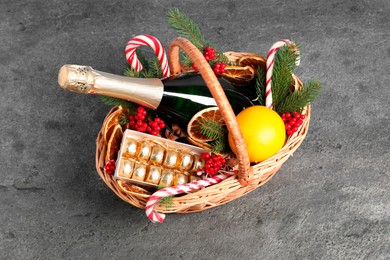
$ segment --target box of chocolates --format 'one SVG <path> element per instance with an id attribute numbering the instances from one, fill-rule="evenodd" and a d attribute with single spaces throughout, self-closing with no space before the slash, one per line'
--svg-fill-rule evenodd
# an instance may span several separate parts
<path id="1" fill-rule="evenodd" d="M 195 173 L 204 167 L 205 162 L 199 155 L 207 151 L 198 147 L 173 141 L 163 138 L 158 137 L 127 129 L 124 134 L 119 152 L 114 175 L 116 179 L 123 180 L 139 185 L 156 188 L 157 186 L 166 187 L 180 185 L 201 179 Z"/>

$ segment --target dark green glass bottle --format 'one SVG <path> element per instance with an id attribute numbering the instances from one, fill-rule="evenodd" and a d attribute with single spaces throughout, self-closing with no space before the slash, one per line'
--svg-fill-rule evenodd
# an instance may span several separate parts
<path id="1" fill-rule="evenodd" d="M 181 125 L 185 127 L 195 113 L 205 108 L 216 106 L 216 102 L 212 97 L 210 91 L 200 75 L 196 74 L 185 74 L 174 79 L 170 78 L 162 80 L 158 79 L 142 78 L 132 78 L 124 76 L 120 76 L 98 71 L 86 66 L 72 65 L 64 65 L 60 70 L 58 78 L 59 85 L 65 89 L 75 92 L 80 93 L 98 94 L 127 100 L 157 111 L 175 119 Z M 252 101 L 246 96 L 223 80 L 219 80 L 231 105 L 236 115 L 245 108 L 253 105 Z"/>

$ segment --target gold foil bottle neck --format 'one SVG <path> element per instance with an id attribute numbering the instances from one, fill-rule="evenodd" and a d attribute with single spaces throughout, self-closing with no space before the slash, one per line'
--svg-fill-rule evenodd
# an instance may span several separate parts
<path id="1" fill-rule="evenodd" d="M 61 67 L 58 74 L 58 84 L 63 88 L 72 92 L 88 94 L 98 94 L 130 101 L 155 110 L 160 105 L 164 90 L 164 86 L 161 80 L 157 78 L 134 78 L 125 76 L 121 76 L 96 70 L 89 66 L 73 65 L 68 64 Z"/>
<path id="2" fill-rule="evenodd" d="M 72 65 L 65 65 L 61 67 L 58 76 L 58 84 L 63 88 L 72 92 L 80 93 L 89 94 L 95 83 L 93 71 L 92 67 L 88 66 Z"/>

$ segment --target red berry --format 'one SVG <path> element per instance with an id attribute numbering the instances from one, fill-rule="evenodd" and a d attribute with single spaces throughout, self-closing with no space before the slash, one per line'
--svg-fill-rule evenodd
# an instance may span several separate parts
<path id="1" fill-rule="evenodd" d="M 287 130 L 287 135 L 290 136 L 294 133 L 293 132 L 292 130 Z"/>
<path id="2" fill-rule="evenodd" d="M 200 155 L 202 159 L 207 160 L 209 159 L 211 155 L 208 153 L 203 153 Z"/>
<path id="3" fill-rule="evenodd" d="M 304 120 L 305 119 L 305 115 L 301 114 L 300 117 L 300 119 Z"/>
<path id="4" fill-rule="evenodd" d="M 291 113 L 287 112 L 286 114 L 286 118 L 289 119 L 291 118 Z"/>
<path id="5" fill-rule="evenodd" d="M 193 62 L 192 67 L 195 71 L 198 71 L 198 68 L 197 67 Z"/>

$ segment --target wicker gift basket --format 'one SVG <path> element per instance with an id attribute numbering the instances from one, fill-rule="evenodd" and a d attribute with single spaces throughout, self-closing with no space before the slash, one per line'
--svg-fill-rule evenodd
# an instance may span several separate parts
<path id="1" fill-rule="evenodd" d="M 226 124 L 228 130 L 231 134 L 236 148 L 236 155 L 238 160 L 238 164 L 227 177 L 218 183 L 173 197 L 172 202 L 169 207 L 157 204 L 154 207 L 154 211 L 162 213 L 189 213 L 201 211 L 221 205 L 241 197 L 268 182 L 281 167 L 286 160 L 290 157 L 303 141 L 308 131 L 310 119 L 310 107 L 309 105 L 304 108 L 302 113 L 306 116 L 301 126 L 297 132 L 287 138 L 285 144 L 279 152 L 270 158 L 256 164 L 250 163 L 244 140 L 236 120 L 236 117 L 215 74 L 209 64 L 205 59 L 203 54 L 191 42 L 184 38 L 175 38 L 169 47 L 168 56 L 169 65 L 172 75 L 178 75 L 184 72 L 179 60 L 179 50 L 184 51 L 188 55 L 199 70 L 217 104 Z M 98 173 L 101 178 L 114 193 L 126 202 L 136 207 L 144 209 L 148 207 L 147 205 L 148 201 L 153 195 L 144 193 L 142 187 L 137 188 L 136 185 L 132 185 L 131 189 L 124 187 L 122 182 L 109 175 L 104 172 L 104 167 L 106 163 L 106 154 L 108 150 L 108 139 L 105 131 L 109 116 L 119 108 L 114 107 L 108 114 L 96 141 L 96 168 Z M 301 88 L 303 84 L 294 74 L 293 76 L 295 84 L 295 89 Z M 229 52 L 225 55 L 233 61 L 240 53 Z"/>

